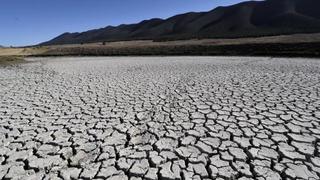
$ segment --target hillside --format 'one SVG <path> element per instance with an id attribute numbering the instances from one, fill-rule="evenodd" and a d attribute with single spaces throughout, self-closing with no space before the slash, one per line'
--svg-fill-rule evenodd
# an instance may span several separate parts
<path id="1" fill-rule="evenodd" d="M 165 19 L 154 19 L 146 20 L 136 24 L 123 25 L 117 26 L 108 26 L 104 28 L 92 30 L 80 33 L 65 33 L 47 42 L 40 44 L 43 45 L 66 44 L 74 44 L 107 41 L 136 40 L 146 40 L 146 39 L 159 41 L 168 40 L 200 38 L 233 38 L 278 35 L 283 34 L 306 33 L 311 33 L 320 32 L 320 11 L 318 11 L 320 4 L 320 0 L 268 0 L 264 1 L 249 1 L 226 7 L 218 7 L 208 12 L 192 12 L 178 15 Z"/>

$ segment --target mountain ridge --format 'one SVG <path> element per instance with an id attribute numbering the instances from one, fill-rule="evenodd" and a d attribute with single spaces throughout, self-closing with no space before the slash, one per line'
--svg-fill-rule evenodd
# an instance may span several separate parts
<path id="1" fill-rule="evenodd" d="M 229 6 L 217 7 L 210 11 L 206 12 L 190 12 L 176 15 L 166 19 L 154 18 L 148 20 L 144 20 L 135 24 L 122 24 L 118 26 L 107 26 L 103 28 L 90 30 L 89 31 L 73 33 L 64 33 L 49 41 L 40 44 L 43 45 L 72 44 L 88 43 L 106 41 L 141 40 L 153 40 L 158 41 L 184 39 L 201 38 L 232 38 L 245 37 L 264 36 L 299 33 L 313 33 L 320 32 L 320 11 L 316 10 L 320 8 L 320 1 L 316 0 L 267 0 L 265 1 L 248 1 Z"/>

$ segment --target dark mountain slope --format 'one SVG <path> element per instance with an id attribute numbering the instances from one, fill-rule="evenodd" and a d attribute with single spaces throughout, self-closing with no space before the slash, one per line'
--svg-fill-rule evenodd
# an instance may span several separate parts
<path id="1" fill-rule="evenodd" d="M 42 45 L 62 44 L 83 43 L 107 41 L 132 40 L 145 39 L 163 40 L 170 39 L 211 38 L 228 38 L 239 37 L 260 36 L 286 34 L 320 32 L 320 0 L 267 0 L 265 1 L 250 1 L 241 3 L 227 7 L 220 7 L 208 12 L 194 12 L 177 15 L 167 19 L 152 19 L 143 21 L 137 24 L 121 25 L 116 27 L 112 26 L 80 33 L 65 33 L 47 42 Z"/>

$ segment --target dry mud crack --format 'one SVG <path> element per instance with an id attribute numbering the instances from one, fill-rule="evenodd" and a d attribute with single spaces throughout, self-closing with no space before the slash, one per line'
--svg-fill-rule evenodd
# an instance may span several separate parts
<path id="1" fill-rule="evenodd" d="M 0 179 L 110 179 L 119 180 L 194 179 L 259 179 L 263 180 L 290 179 L 320 179 L 320 61 L 316 59 L 304 59 L 229 57 L 139 57 L 131 58 L 121 57 L 109 58 L 41 58 L 33 62 L 12 67 L 0 67 Z"/>

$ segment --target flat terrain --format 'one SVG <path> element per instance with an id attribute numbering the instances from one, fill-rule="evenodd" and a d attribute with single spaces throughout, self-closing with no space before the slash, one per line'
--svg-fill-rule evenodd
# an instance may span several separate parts
<path id="1" fill-rule="evenodd" d="M 8 66 L 22 63 L 26 63 L 27 61 L 24 60 L 24 58 L 17 56 L 0 56 L 0 66 Z"/>
<path id="2" fill-rule="evenodd" d="M 48 52 L 48 48 L 44 47 L 21 47 L 19 48 L 0 48 L 0 57 L 7 56 L 27 56 L 41 54 L 46 52 L 47 50 Z"/>
<path id="3" fill-rule="evenodd" d="M 299 34 L 261 37 L 255 37 L 231 39 L 199 39 L 185 40 L 169 41 L 155 42 L 151 40 L 131 41 L 107 42 L 80 44 L 25 47 L 15 48 L 0 48 L 0 56 L 84 56 L 109 56 L 148 55 L 202 55 L 247 56 L 283 56 L 287 57 L 291 56 L 298 57 L 320 57 L 320 33 L 316 33 L 314 34 Z"/>
<path id="4" fill-rule="evenodd" d="M 94 178 L 99 179 L 228 179 L 320 179 L 320 59 L 301 59 L 250 57 L 111 57 L 91 58 L 82 58 L 48 58 L 28 59 L 29 63 L 6 67 L 0 67 L 0 179 L 90 179 Z"/>
<path id="5" fill-rule="evenodd" d="M 254 44 L 277 43 L 305 43 L 320 42 L 320 33 L 313 33 L 309 34 L 301 34 L 283 35 L 273 36 L 257 37 L 237 38 L 225 39 L 227 38 L 205 39 L 195 39 L 187 40 L 165 41 L 154 41 L 150 40 L 130 41 L 126 41 L 106 42 L 104 47 L 115 48 L 127 47 L 152 46 L 168 46 L 173 45 L 171 46 L 188 45 L 226 45 L 249 44 Z M 49 47 L 73 47 L 82 45 L 80 44 L 71 44 L 69 45 L 58 45 L 46 46 Z M 91 43 L 83 44 L 86 46 L 93 47 L 102 46 L 102 42 L 98 43 Z"/>

